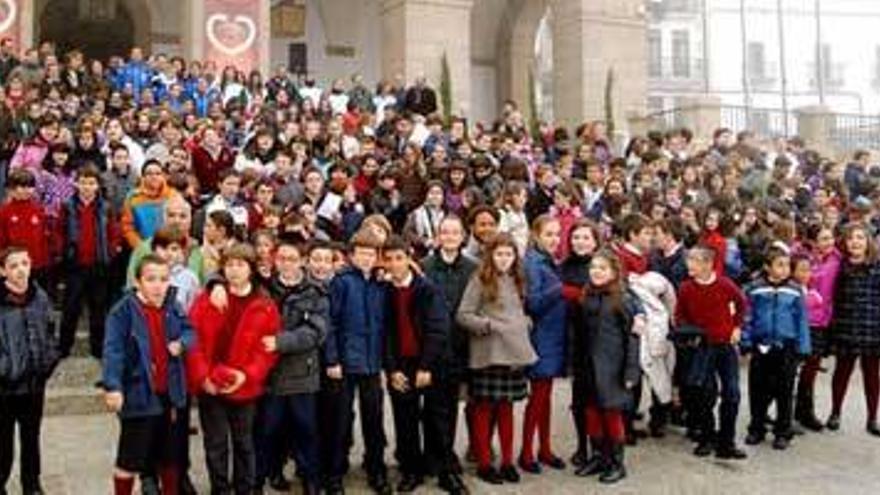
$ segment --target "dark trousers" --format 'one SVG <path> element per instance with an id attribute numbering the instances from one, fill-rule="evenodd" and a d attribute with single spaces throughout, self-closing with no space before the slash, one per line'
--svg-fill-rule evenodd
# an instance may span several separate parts
<path id="1" fill-rule="evenodd" d="M 334 414 L 325 419 L 333 423 L 327 437 L 327 457 L 326 474 L 332 479 L 338 479 L 344 476 L 347 469 L 353 418 L 353 406 L 356 392 L 358 394 L 362 436 L 365 449 L 365 469 L 369 476 L 384 476 L 386 472 L 384 460 L 384 449 L 386 445 L 383 418 L 383 393 L 380 375 L 347 375 L 343 378 Z"/>
<path id="2" fill-rule="evenodd" d="M 203 394 L 199 398 L 199 414 L 203 435 L 203 439 L 212 495 L 249 495 L 256 487 L 256 465 L 253 435 L 253 426 L 256 409 L 255 403 L 234 403 L 221 398 Z M 231 440 L 233 455 L 233 483 L 229 479 L 229 448 Z"/>
<path id="3" fill-rule="evenodd" d="M 423 389 L 415 390 L 415 368 L 406 371 L 411 387 L 407 392 L 400 392 L 389 388 L 394 421 L 396 446 L 395 457 L 403 474 L 421 476 L 432 474 L 449 474 L 450 468 L 448 426 L 448 400 L 445 396 L 442 382 L 435 383 Z M 422 441 L 424 435 L 424 448 Z"/>
<path id="4" fill-rule="evenodd" d="M 793 347 L 788 346 L 781 348 L 771 348 L 766 354 L 762 354 L 756 350 L 752 355 L 749 365 L 749 402 L 751 418 L 748 429 L 751 433 L 762 437 L 766 432 L 766 421 L 768 409 L 771 403 L 776 402 L 776 418 L 773 432 L 775 436 L 790 438 L 793 413 L 793 396 L 795 379 L 797 374 L 798 363 L 797 354 Z"/>
<path id="5" fill-rule="evenodd" d="M 124 246 L 123 251 L 112 258 L 109 268 L 109 273 L 107 279 L 107 284 L 108 300 L 111 304 L 117 301 L 122 297 L 125 286 L 126 288 L 128 266 L 132 251 L 128 246 Z"/>
<path id="6" fill-rule="evenodd" d="M 696 407 L 696 423 L 701 432 L 701 441 L 706 442 L 714 439 L 720 447 L 730 447 L 734 445 L 736 422 L 740 399 L 738 352 L 732 344 L 722 345 L 707 345 L 699 348 L 694 358 L 700 362 L 699 366 L 703 374 L 701 385 L 698 392 L 699 398 L 695 399 Z M 715 432 L 716 424 L 714 406 L 720 395 L 719 428 L 716 437 Z"/>
<path id="7" fill-rule="evenodd" d="M 285 395 L 265 395 L 260 405 L 257 426 L 257 468 L 259 481 L 263 481 L 268 477 L 282 472 L 288 453 L 292 452 L 296 465 L 298 478 L 315 483 L 319 481 L 320 467 L 317 404 L 317 395 L 312 393 Z"/>
<path id="8" fill-rule="evenodd" d="M 447 413 L 447 426 L 446 430 L 447 448 L 447 461 L 452 465 L 458 463 L 458 457 L 455 451 L 455 443 L 457 436 L 458 426 L 460 414 L 460 402 L 462 387 L 466 380 L 463 373 L 459 374 L 457 372 L 439 385 L 444 396 Z"/>
<path id="9" fill-rule="evenodd" d="M 20 395 L 0 395 L 0 493 L 10 477 L 14 455 L 14 435 L 17 424 L 21 451 L 20 458 L 20 484 L 26 493 L 38 487 L 41 468 L 40 443 L 40 431 L 43 414 L 44 392 L 34 394 Z"/>
<path id="10" fill-rule="evenodd" d="M 89 323 L 89 345 L 91 356 L 100 359 L 102 354 L 105 320 L 108 308 L 108 291 L 107 270 L 103 267 L 88 267 L 70 266 L 66 272 L 64 298 L 60 331 L 60 347 L 63 355 L 69 355 L 74 343 L 77 326 L 84 306 L 88 307 Z"/>
<path id="11" fill-rule="evenodd" d="M 693 386 L 689 379 L 690 371 L 693 365 L 693 359 L 697 351 L 696 347 L 684 344 L 680 344 L 675 346 L 676 354 L 676 362 L 673 374 L 673 383 L 678 389 L 679 404 L 677 404 L 679 414 L 684 418 L 684 426 L 689 430 L 694 431 L 698 429 L 696 412 L 698 408 L 697 400 L 699 397 L 699 389 Z"/>

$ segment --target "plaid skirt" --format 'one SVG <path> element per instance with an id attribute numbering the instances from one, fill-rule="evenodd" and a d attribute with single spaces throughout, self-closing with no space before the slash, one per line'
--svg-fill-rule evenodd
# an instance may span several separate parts
<path id="1" fill-rule="evenodd" d="M 828 329 L 826 328 L 811 327 L 810 330 L 812 354 L 825 357 L 829 355 L 831 351 L 831 344 L 828 335 Z"/>
<path id="2" fill-rule="evenodd" d="M 469 384 L 469 397 L 476 399 L 485 399 L 497 401 L 518 401 L 528 397 L 528 381 L 525 374 L 524 369 L 496 366 L 474 370 L 471 370 Z"/>

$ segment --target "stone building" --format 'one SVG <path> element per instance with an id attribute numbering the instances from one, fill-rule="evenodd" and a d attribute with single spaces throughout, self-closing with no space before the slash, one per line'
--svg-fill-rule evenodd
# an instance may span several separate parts
<path id="1" fill-rule="evenodd" d="M 614 72 L 612 95 L 614 113 L 622 123 L 627 112 L 644 112 L 646 88 L 645 0 L 0 0 L 0 33 L 27 45 L 43 40 L 55 40 L 61 49 L 79 47 L 92 56 L 105 57 L 137 44 L 148 50 L 265 69 L 275 64 L 284 64 L 296 71 L 312 73 L 325 80 L 360 73 L 370 82 L 401 77 L 410 82 L 418 75 L 425 75 L 436 88 L 440 77 L 442 56 L 448 57 L 454 110 L 481 121 L 492 117 L 505 99 L 514 99 L 528 112 L 531 80 L 544 95 L 552 94 L 552 118 L 571 124 L 587 119 L 605 118 L 605 88 L 609 71 Z"/>

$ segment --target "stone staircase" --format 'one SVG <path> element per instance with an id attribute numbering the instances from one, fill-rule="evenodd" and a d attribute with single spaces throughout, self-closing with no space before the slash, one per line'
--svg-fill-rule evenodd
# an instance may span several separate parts
<path id="1" fill-rule="evenodd" d="M 45 416 L 97 414 L 107 413 L 103 401 L 103 391 L 95 387 L 101 376 L 101 363 L 89 355 L 88 334 L 86 318 L 82 318 L 77 333 L 71 355 L 60 363 L 48 383 L 45 406 Z M 59 314 L 54 321 L 60 321 Z"/>

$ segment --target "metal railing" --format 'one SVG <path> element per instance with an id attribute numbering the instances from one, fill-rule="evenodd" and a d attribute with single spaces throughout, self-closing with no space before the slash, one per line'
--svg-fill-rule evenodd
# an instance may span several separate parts
<path id="1" fill-rule="evenodd" d="M 690 81 L 700 81 L 704 78 L 705 72 L 705 65 L 703 60 L 698 58 L 668 57 L 658 59 L 648 60 L 648 74 L 649 78 L 657 80 Z"/>
<path id="2" fill-rule="evenodd" d="M 860 149 L 880 150 L 880 116 L 853 114 L 832 114 L 831 118 L 829 136 L 830 143 L 842 151 L 852 151 Z"/>

